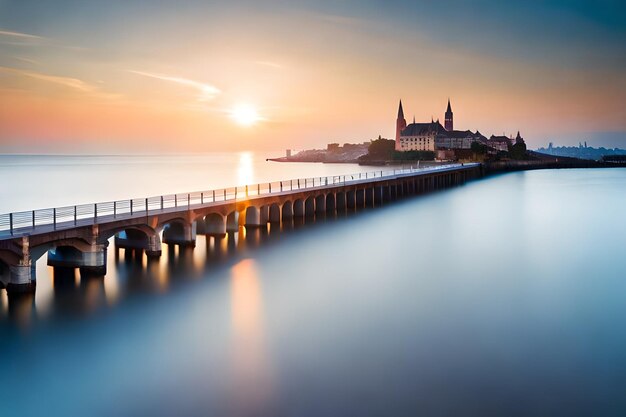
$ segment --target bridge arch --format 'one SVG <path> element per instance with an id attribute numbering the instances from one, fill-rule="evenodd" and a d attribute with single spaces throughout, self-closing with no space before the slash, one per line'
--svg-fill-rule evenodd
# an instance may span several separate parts
<path id="1" fill-rule="evenodd" d="M 98 243 L 104 243 L 110 239 L 110 238 L 123 232 L 126 232 L 135 235 L 140 235 L 148 237 L 154 236 L 158 236 L 160 234 L 155 229 L 145 224 L 134 224 L 132 225 L 124 225 L 104 230 L 100 230 L 98 237 Z"/>
<path id="2" fill-rule="evenodd" d="M 296 199 L 293 204 L 293 213 L 294 217 L 304 217 L 305 215 L 305 210 L 304 201 L 301 199 Z"/>
<path id="3" fill-rule="evenodd" d="M 281 220 L 284 221 L 292 219 L 294 215 L 294 211 L 293 204 L 290 200 L 288 200 L 283 203 L 281 210 Z"/>
<path id="4" fill-rule="evenodd" d="M 325 204 L 326 212 L 333 213 L 336 209 L 336 201 L 335 194 L 333 193 L 328 193 L 326 196 L 325 200 Z"/>
<path id="5" fill-rule="evenodd" d="M 326 211 L 326 195 L 324 194 L 320 194 L 315 197 L 315 213 L 319 215 L 324 214 Z"/>
<path id="6" fill-rule="evenodd" d="M 269 207 L 269 222 L 272 223 L 280 223 L 281 219 L 281 208 L 279 204 L 275 203 Z"/>
<path id="7" fill-rule="evenodd" d="M 170 244 L 175 244 L 182 246 L 195 247 L 196 231 L 196 227 L 195 223 L 190 223 L 186 220 L 181 218 L 175 218 L 162 223 L 162 227 L 163 243 Z"/>
<path id="8" fill-rule="evenodd" d="M 48 254 L 47 265 L 57 268 L 79 268 L 81 275 L 98 276 L 102 276 L 106 275 L 106 248 L 107 244 L 103 245 L 94 245 L 83 242 L 77 239 L 55 241 L 53 247 L 47 251 Z"/>
<path id="9" fill-rule="evenodd" d="M 305 216 L 308 217 L 313 217 L 315 214 L 315 196 L 309 196 L 305 201 Z"/>
<path id="10" fill-rule="evenodd" d="M 152 258 L 160 256 L 162 251 L 161 244 L 161 238 L 158 232 L 154 229 L 146 225 L 132 225 L 134 226 L 125 227 L 121 229 L 115 229 L 106 234 L 114 233 L 115 235 L 114 241 L 115 247 L 127 250 L 133 250 L 144 251 L 149 258 Z"/>
<path id="11" fill-rule="evenodd" d="M 223 236 L 226 232 L 226 217 L 219 213 L 215 212 L 206 215 L 202 220 L 204 224 L 205 232 L 208 235 L 219 236 Z"/>
<path id="12" fill-rule="evenodd" d="M 250 226 L 255 227 L 261 226 L 261 211 L 259 207 L 253 206 L 248 206 L 245 210 L 245 226 L 250 227 Z"/>
<path id="13" fill-rule="evenodd" d="M 336 211 L 340 212 L 344 212 L 346 209 L 347 200 L 346 193 L 342 191 L 335 193 L 335 205 Z"/>

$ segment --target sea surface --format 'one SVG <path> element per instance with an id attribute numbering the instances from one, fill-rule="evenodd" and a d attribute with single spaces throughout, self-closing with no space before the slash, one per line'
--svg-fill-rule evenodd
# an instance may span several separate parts
<path id="1" fill-rule="evenodd" d="M 231 234 L 221 240 L 199 236 L 194 250 L 163 246 L 163 257 L 154 263 L 109 248 L 107 277 L 81 280 L 79 275 L 55 275 L 43 257 L 38 261 L 36 296 L 10 298 L 0 290 L 0 416 L 418 416 L 624 416 L 626 407 L 626 169 L 531 171 L 498 175 L 432 194 L 399 200 L 376 208 Z M 255 153 L 223 156 L 173 157 L 83 157 L 36 157 L 37 162 L 0 157 L 0 211 L 5 211 L 131 196 L 220 187 L 237 183 L 354 172 L 367 167 L 309 164 L 271 164 Z"/>

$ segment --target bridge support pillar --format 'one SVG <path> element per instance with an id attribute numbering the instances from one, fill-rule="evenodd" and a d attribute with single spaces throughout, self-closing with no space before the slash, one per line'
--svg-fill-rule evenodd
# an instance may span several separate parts
<path id="1" fill-rule="evenodd" d="M 35 291 L 36 283 L 36 274 L 35 263 L 31 258 L 29 242 L 29 238 L 25 235 L 20 241 L 16 243 L 15 251 L 13 253 L 12 260 L 6 263 L 4 267 L 0 268 L 0 288 L 6 288 L 7 293 L 29 293 Z"/>
<path id="2" fill-rule="evenodd" d="M 162 253 L 160 237 L 156 233 L 149 235 L 137 230 L 130 229 L 130 230 L 123 231 L 115 235 L 114 241 L 116 248 L 139 250 L 144 250 L 148 258 L 156 258 L 160 257 Z"/>
<path id="3" fill-rule="evenodd" d="M 36 287 L 36 272 L 35 265 L 30 260 L 22 264 L 14 265 L 9 266 L 8 282 L 4 283 L 8 293 L 23 293 L 34 292 Z"/>
<path id="4" fill-rule="evenodd" d="M 163 243 L 171 245 L 173 244 L 186 247 L 195 247 L 196 241 L 196 226 L 195 222 L 183 224 L 182 222 L 177 221 L 166 225 L 163 230 Z"/>
<path id="5" fill-rule="evenodd" d="M 106 275 L 106 263 L 107 253 L 106 244 L 94 244 L 85 248 L 78 249 L 74 247 L 64 246 L 52 249 L 48 251 L 48 258 L 47 265 L 60 268 L 79 268 L 82 277 L 93 276 L 102 276 Z"/>

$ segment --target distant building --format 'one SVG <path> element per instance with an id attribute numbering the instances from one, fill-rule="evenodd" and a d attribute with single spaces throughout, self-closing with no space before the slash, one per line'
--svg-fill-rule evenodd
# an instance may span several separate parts
<path id="1" fill-rule="evenodd" d="M 292 151 L 291 149 L 287 149 L 286 152 L 286 157 L 288 158 L 292 156 Z"/>
<path id="2" fill-rule="evenodd" d="M 487 139 L 479 132 L 474 133 L 470 130 L 462 131 L 457 131 L 453 129 L 453 113 L 451 107 L 450 100 L 448 100 L 448 105 L 445 114 L 445 127 L 440 124 L 439 120 L 435 121 L 431 119 L 431 123 L 416 123 L 414 119 L 412 124 L 406 125 L 404 118 L 403 110 L 400 102 L 399 114 L 396 125 L 397 129 L 396 150 L 401 151 L 427 151 L 461 149 L 470 149 L 473 142 L 478 141 L 486 144 Z M 404 128 L 398 131 L 401 126 L 405 126 Z"/>
<path id="3" fill-rule="evenodd" d="M 509 147 L 510 145 L 511 147 L 511 139 L 505 136 L 498 136 L 492 135 L 487 141 L 487 145 L 494 149 L 498 151 L 508 151 Z"/>
<path id="4" fill-rule="evenodd" d="M 445 130 L 441 124 L 438 122 L 422 123 L 416 123 L 414 122 L 405 127 L 401 132 L 398 140 L 396 140 L 396 150 L 403 151 L 435 151 L 435 143 L 437 135 Z"/>
<path id="5" fill-rule="evenodd" d="M 453 114 L 450 99 L 448 100 L 443 127 L 439 122 L 431 119 L 431 123 L 417 123 L 413 119 L 413 123 L 406 125 L 401 99 L 399 105 L 396 126 L 395 150 L 400 151 L 421 151 L 470 150 L 474 141 L 489 146 L 495 151 L 508 151 L 509 147 L 518 142 L 524 142 L 518 131 L 517 138 L 493 135 L 488 139 L 478 131 L 474 133 L 470 130 L 454 130 Z M 441 152 L 442 156 L 449 157 L 449 153 Z"/>
<path id="6" fill-rule="evenodd" d="M 477 142 L 485 144 L 487 143 L 487 138 L 478 131 L 475 133 L 469 130 L 463 131 L 456 131 L 454 130 L 448 131 L 447 130 L 437 135 L 436 140 L 436 149 L 470 149 L 473 142 Z"/>

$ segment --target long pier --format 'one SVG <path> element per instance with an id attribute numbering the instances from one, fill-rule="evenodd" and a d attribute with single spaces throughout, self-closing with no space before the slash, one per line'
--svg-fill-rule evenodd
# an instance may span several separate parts
<path id="1" fill-rule="evenodd" d="M 10 292 L 29 292 L 35 290 L 36 278 L 35 264 L 40 257 L 47 253 L 49 266 L 64 268 L 79 268 L 82 276 L 106 276 L 106 253 L 110 238 L 114 238 L 115 247 L 143 251 L 150 258 L 161 256 L 161 242 L 171 245 L 195 246 L 196 234 L 220 236 L 237 231 L 240 227 L 255 228 L 290 221 L 295 217 L 313 217 L 364 207 L 375 207 L 400 197 L 425 193 L 462 184 L 471 179 L 483 176 L 481 163 L 447 165 L 419 169 L 413 168 L 335 176 L 297 179 L 198 192 L 35 210 L 0 215 L 0 286 Z"/>

